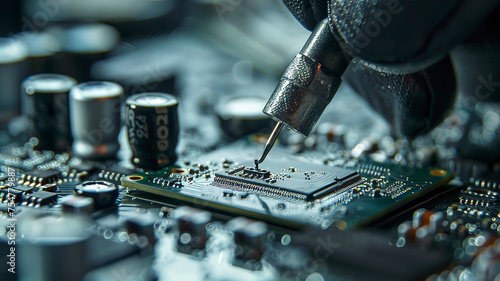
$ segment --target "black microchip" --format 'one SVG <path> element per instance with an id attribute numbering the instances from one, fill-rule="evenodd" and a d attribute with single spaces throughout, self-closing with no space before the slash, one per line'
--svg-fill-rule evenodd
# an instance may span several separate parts
<path id="1" fill-rule="evenodd" d="M 74 191 L 75 187 L 81 182 L 75 182 L 77 181 L 71 182 L 66 182 L 66 181 L 59 184 L 57 185 L 59 194 L 63 195 L 67 195 L 74 194 Z"/>
<path id="2" fill-rule="evenodd" d="M 117 165 L 110 165 L 112 166 L 102 167 L 98 175 L 98 178 L 110 181 L 116 184 L 120 184 L 123 177 L 131 174 L 135 172 L 135 170 L 131 170 Z"/>
<path id="3" fill-rule="evenodd" d="M 24 199 L 22 204 L 27 206 L 34 207 L 39 207 L 53 204 L 57 202 L 58 195 L 56 193 L 44 191 L 41 191 L 30 194 L 24 196 Z"/>
<path id="4" fill-rule="evenodd" d="M 24 194 L 28 194 L 34 192 L 36 188 L 24 185 L 18 185 L 14 187 L 16 188 L 15 189 L 20 191 L 24 193 Z"/>
<path id="5" fill-rule="evenodd" d="M 61 174 L 61 172 L 57 170 L 51 169 L 47 169 L 49 170 L 35 170 L 27 172 L 26 171 L 26 175 L 33 177 L 41 178 L 43 179 L 56 178 L 60 176 Z"/>
<path id="6" fill-rule="evenodd" d="M 20 202 L 21 202 L 23 192 L 22 191 L 11 188 L 4 188 L 0 190 L 0 202 L 3 203 L 10 203 L 12 202 L 16 204 Z"/>
<path id="7" fill-rule="evenodd" d="M 235 193 L 231 190 L 224 190 L 223 192 L 223 196 L 226 197 L 232 197 L 234 194 Z"/>
<path id="8" fill-rule="evenodd" d="M 258 169 L 250 168 L 245 168 L 242 173 L 241 176 L 246 177 L 253 177 L 263 179 L 269 178 L 271 174 L 270 175 L 270 171 Z"/>
<path id="9" fill-rule="evenodd" d="M 317 166 L 318 170 L 311 170 L 304 172 L 300 172 L 276 173 L 260 170 L 256 173 L 254 169 L 250 168 L 241 169 L 235 173 L 235 171 L 216 173 L 213 185 L 234 190 L 246 190 L 273 197 L 279 197 L 292 198 L 306 201 L 310 201 L 323 198 L 328 195 L 340 193 L 350 188 L 361 179 L 356 171 L 335 167 L 327 167 Z"/>
<path id="10" fill-rule="evenodd" d="M 57 170 L 51 169 L 48 170 L 35 170 L 27 172 L 22 176 L 21 183 L 27 185 L 36 186 L 34 185 L 39 186 L 50 183 L 58 183 L 56 182 L 60 179 L 62 179 L 62 172 Z"/>

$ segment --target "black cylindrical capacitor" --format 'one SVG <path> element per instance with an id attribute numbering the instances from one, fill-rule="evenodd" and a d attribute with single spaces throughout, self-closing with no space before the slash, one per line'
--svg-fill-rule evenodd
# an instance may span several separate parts
<path id="1" fill-rule="evenodd" d="M 47 33 L 51 34 L 56 38 L 59 45 L 59 53 L 50 58 L 57 72 L 74 77 L 78 82 L 83 82 L 92 80 L 90 76 L 90 69 L 95 62 L 106 58 L 111 50 L 119 43 L 119 35 L 116 29 L 108 25 L 101 23 L 70 23 L 64 24 L 60 23 L 52 25 L 46 29 Z"/>
<path id="2" fill-rule="evenodd" d="M 72 139 L 70 127 L 68 94 L 70 89 L 77 84 L 75 80 L 68 76 L 56 74 L 38 74 L 26 78 L 22 84 L 21 90 L 21 94 L 23 98 L 23 112 L 28 121 L 28 136 L 37 138 L 39 142 L 36 148 L 42 150 L 64 151 L 70 148 L 72 143 Z"/>
<path id="3" fill-rule="evenodd" d="M 111 82 L 97 81 L 82 83 L 73 87 L 70 92 L 70 118 L 72 135 L 74 139 L 73 146 L 73 152 L 80 157 L 88 159 L 99 159 L 115 157 L 120 147 L 118 141 L 118 137 L 121 127 L 121 100 L 123 93 L 123 88 L 118 84 Z"/>
<path id="4" fill-rule="evenodd" d="M 132 163 L 137 167 L 146 169 L 157 170 L 170 165 L 174 164 L 177 159 L 176 149 L 178 141 L 179 132 L 178 111 L 177 113 L 178 101 L 173 95 L 162 93 L 145 93 L 130 96 L 126 101 L 126 111 L 125 115 L 126 121 L 128 141 L 132 150 Z"/>
<path id="5" fill-rule="evenodd" d="M 75 186 L 75 193 L 82 196 L 93 198 L 95 208 L 96 210 L 112 207 L 115 203 L 118 197 L 119 193 L 118 188 L 112 183 L 105 181 L 87 181 L 82 183 Z"/>
<path id="6" fill-rule="evenodd" d="M 0 100 L 0 123 L 7 124 L 12 117 L 19 115 L 21 107 L 20 106 L 20 99 L 18 93 L 20 84 L 22 80 L 26 75 L 25 71 L 27 67 L 26 58 L 28 55 L 28 48 L 24 42 L 15 38 L 0 38 Z"/>
<path id="7" fill-rule="evenodd" d="M 16 258 L 19 263 L 19 276 L 18 280 L 27 281 L 34 280 L 47 281 L 83 280 L 87 270 L 86 266 L 89 253 L 88 248 L 89 244 L 90 234 L 87 230 L 90 225 L 90 221 L 86 217 L 67 214 L 64 216 L 57 216 L 53 215 L 39 216 L 34 215 L 23 219 L 19 224 L 19 230 L 18 230 L 20 241 L 15 241 L 17 248 L 19 242 L 19 249 L 16 250 Z"/>
<path id="8" fill-rule="evenodd" d="M 29 71 L 29 75 L 48 73 L 51 73 L 55 71 L 54 67 L 50 62 L 50 57 L 55 54 L 59 47 L 55 37 L 48 33 L 44 32 L 22 32 L 14 36 L 22 41 L 27 45 L 29 52 L 29 59 L 28 59 L 30 66 Z"/>
<path id="9" fill-rule="evenodd" d="M 264 130 L 268 130 L 272 129 L 272 125 L 271 118 L 263 113 L 262 112 L 262 108 L 266 105 L 266 100 L 257 96 L 239 95 L 241 96 L 233 96 L 222 99 L 215 108 L 215 112 L 219 118 L 221 129 L 227 136 L 233 139 L 237 139 L 252 133 L 262 132 Z"/>

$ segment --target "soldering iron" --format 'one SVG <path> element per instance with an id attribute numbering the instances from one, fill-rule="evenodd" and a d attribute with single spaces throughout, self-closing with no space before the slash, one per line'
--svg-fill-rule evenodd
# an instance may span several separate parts
<path id="1" fill-rule="evenodd" d="M 341 78 L 351 59 L 344 53 L 333 35 L 327 18 L 318 23 L 300 52 L 295 57 L 288 66 L 264 108 L 263 111 L 277 122 L 265 146 L 263 153 L 260 158 L 255 160 L 256 170 L 258 165 L 263 162 L 273 146 L 282 130 L 285 126 L 307 137 L 311 132 L 328 104 L 332 101 L 341 83 Z"/>

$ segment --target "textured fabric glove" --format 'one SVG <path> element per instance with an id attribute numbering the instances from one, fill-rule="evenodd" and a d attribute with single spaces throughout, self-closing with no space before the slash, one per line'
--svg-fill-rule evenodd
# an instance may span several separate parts
<path id="1" fill-rule="evenodd" d="M 467 95 L 474 95 L 479 83 L 475 80 L 480 76 L 489 83 L 489 91 L 500 80 L 498 67 L 485 66 L 493 61 L 498 63 L 500 34 L 499 30 L 500 16 L 498 5 L 500 1 L 450 0 L 446 1 L 420 0 L 283 0 L 288 8 L 304 27 L 311 31 L 322 18 L 329 17 L 330 29 L 347 55 L 353 58 L 353 62 L 344 75 L 344 79 L 382 115 L 392 125 L 394 134 L 413 138 L 430 130 L 439 124 L 453 104 L 456 92 L 457 80 L 461 90 Z M 458 45 L 460 54 L 454 57 L 455 71 L 448 54 Z M 455 72 L 460 75 L 455 78 Z"/>

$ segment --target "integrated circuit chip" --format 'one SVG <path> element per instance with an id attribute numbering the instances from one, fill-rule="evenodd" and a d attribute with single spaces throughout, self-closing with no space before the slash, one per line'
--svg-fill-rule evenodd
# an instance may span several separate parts
<path id="1" fill-rule="evenodd" d="M 134 172 L 134 170 L 132 170 L 116 165 L 112 165 L 114 166 L 107 167 L 103 167 L 100 171 L 98 175 L 99 179 L 101 179 L 112 182 L 116 184 L 120 184 L 121 180 L 124 176 L 128 175 Z"/>
<path id="2" fill-rule="evenodd" d="M 44 184 L 55 183 L 62 179 L 62 172 L 57 170 L 51 169 L 47 170 L 35 170 L 27 172 L 21 176 L 21 179 L 19 183 L 24 185 L 31 186 L 36 186 L 38 187 L 44 185 Z"/>
<path id="3" fill-rule="evenodd" d="M 12 202 L 13 203 L 17 203 L 21 202 L 23 193 L 22 191 L 7 187 L 7 188 L 0 189 L 0 203 L 8 203 Z"/>
<path id="4" fill-rule="evenodd" d="M 329 167 L 323 171 L 304 171 L 296 169 L 290 169 L 285 172 L 279 173 L 271 173 L 270 171 L 251 168 L 243 166 L 215 174 L 215 178 L 212 185 L 235 190 L 242 190 L 251 191 L 255 193 L 273 197 L 282 197 L 307 201 L 311 201 L 323 198 L 329 195 L 340 193 L 349 189 L 362 178 L 355 171 L 334 167 Z"/>
<path id="5" fill-rule="evenodd" d="M 23 196 L 24 197 L 23 202 L 22 204 L 26 206 L 33 207 L 39 207 L 56 203 L 58 198 L 58 194 L 51 192 L 43 191 L 40 191 L 33 193 Z"/>

